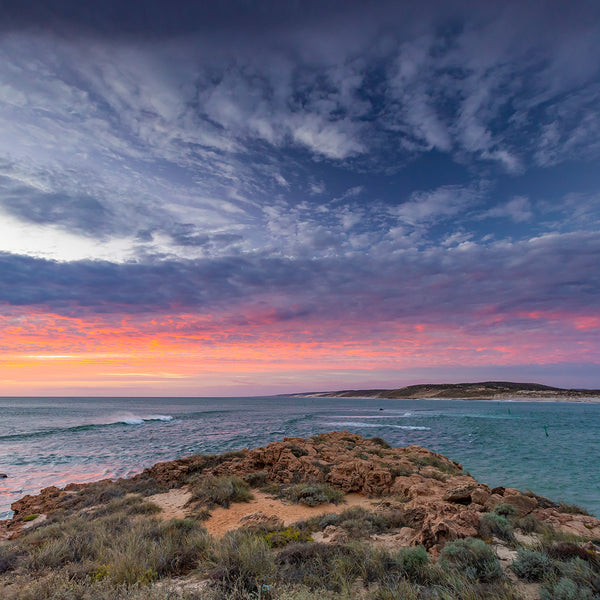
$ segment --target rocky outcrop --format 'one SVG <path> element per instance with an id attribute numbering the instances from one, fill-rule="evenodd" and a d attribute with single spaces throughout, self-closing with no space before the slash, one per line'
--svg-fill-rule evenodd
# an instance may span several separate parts
<path id="1" fill-rule="evenodd" d="M 600 537 L 600 521 L 590 516 L 561 513 L 557 505 L 539 496 L 514 489 L 500 487 L 492 489 L 464 473 L 460 464 L 441 455 L 417 446 L 392 448 L 379 438 L 369 439 L 347 432 L 334 432 L 307 438 L 288 437 L 264 447 L 214 456 L 195 456 L 166 463 L 157 464 L 131 479 L 114 482 L 99 482 L 130 492 L 150 484 L 171 488 L 180 487 L 199 477 L 227 475 L 238 475 L 251 483 L 258 480 L 275 485 L 286 485 L 304 482 L 329 484 L 347 493 L 358 493 L 368 497 L 381 499 L 380 510 L 393 510 L 405 532 L 410 531 L 410 544 L 421 544 L 436 553 L 447 541 L 477 534 L 482 513 L 493 510 L 502 503 L 514 507 L 518 518 L 530 514 L 542 521 L 588 539 Z M 27 496 L 11 505 L 16 515 L 5 527 L 17 533 L 27 515 L 50 513 L 97 484 L 72 485 L 62 490 L 47 488 L 37 496 Z M 266 515 L 254 514 L 239 526 L 261 526 Z"/>

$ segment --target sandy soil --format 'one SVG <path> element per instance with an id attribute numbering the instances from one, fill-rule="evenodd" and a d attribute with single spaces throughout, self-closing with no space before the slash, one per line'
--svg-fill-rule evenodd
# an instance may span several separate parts
<path id="1" fill-rule="evenodd" d="M 165 520 L 185 518 L 191 512 L 185 507 L 190 498 L 191 494 L 186 487 L 170 489 L 168 492 L 149 496 L 147 500 L 159 506 L 163 510 L 158 516 Z"/>
<path id="2" fill-rule="evenodd" d="M 211 516 L 204 524 L 210 534 L 220 537 L 228 531 L 238 528 L 240 519 L 246 516 L 260 511 L 269 516 L 277 516 L 287 525 L 317 515 L 342 511 L 347 508 L 357 506 L 372 507 L 375 502 L 359 494 L 347 494 L 344 502 L 337 505 L 329 504 L 312 507 L 285 502 L 258 491 L 253 491 L 254 498 L 251 502 L 234 503 L 227 509 L 219 507 L 211 510 Z M 168 492 L 151 496 L 146 499 L 161 507 L 162 511 L 158 516 L 165 520 L 188 517 L 192 511 L 186 505 L 190 498 L 190 492 L 183 488 L 173 489 Z"/>
<path id="3" fill-rule="evenodd" d="M 269 516 L 276 516 L 283 520 L 284 524 L 288 525 L 310 517 L 327 513 L 341 512 L 347 508 L 355 506 L 372 507 L 373 501 L 359 494 L 346 494 L 344 502 L 337 505 L 331 504 L 326 504 L 313 507 L 285 502 L 258 491 L 253 491 L 254 500 L 246 503 L 236 503 L 231 505 L 229 509 L 217 508 L 211 511 L 211 516 L 205 523 L 206 528 L 212 535 L 220 537 L 229 531 L 237 528 L 240 520 L 247 515 L 260 511 Z"/>

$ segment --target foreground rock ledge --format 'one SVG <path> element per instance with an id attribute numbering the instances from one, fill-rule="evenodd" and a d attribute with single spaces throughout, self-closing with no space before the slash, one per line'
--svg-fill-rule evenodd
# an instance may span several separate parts
<path id="1" fill-rule="evenodd" d="M 378 506 L 402 511 L 407 526 L 403 534 L 403 545 L 422 545 L 436 553 L 449 540 L 477 535 L 482 513 L 491 511 L 500 504 L 509 504 L 520 518 L 530 514 L 542 522 L 586 539 L 600 539 L 600 521 L 590 515 L 561 513 L 559 505 L 532 493 L 523 494 L 519 490 L 501 487 L 492 489 L 464 473 L 461 464 L 419 446 L 391 448 L 380 438 L 366 438 L 344 431 L 322 434 L 309 438 L 288 437 L 264 447 L 214 456 L 200 455 L 154 465 L 129 480 L 120 480 L 116 483 L 156 484 L 169 489 L 180 488 L 188 482 L 190 476 L 248 475 L 259 472 L 263 479 L 272 484 L 289 484 L 305 482 L 325 482 L 347 493 L 357 493 L 381 501 Z M 34 515 L 49 515 L 64 508 L 64 502 L 95 484 L 70 484 L 63 490 L 53 487 L 44 489 L 37 496 L 26 496 L 12 504 L 14 518 L 1 524 L 3 537 L 15 537 Z"/>

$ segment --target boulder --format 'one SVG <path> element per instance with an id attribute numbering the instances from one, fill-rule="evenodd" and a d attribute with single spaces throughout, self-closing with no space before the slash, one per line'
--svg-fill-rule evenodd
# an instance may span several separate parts
<path id="1" fill-rule="evenodd" d="M 516 489 L 507 488 L 504 493 L 502 504 L 508 504 L 516 509 L 518 517 L 522 517 L 532 512 L 537 506 L 537 499 L 526 496 Z"/>

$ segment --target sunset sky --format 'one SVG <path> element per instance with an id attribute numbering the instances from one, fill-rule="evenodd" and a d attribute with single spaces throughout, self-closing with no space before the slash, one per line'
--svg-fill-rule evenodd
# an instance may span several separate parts
<path id="1" fill-rule="evenodd" d="M 63 0 L 51 2 L 0 2 L 0 395 L 239 395 L 482 380 L 535 381 L 552 385 L 600 388 L 600 3 L 595 0 L 521 2 L 251 1 L 188 2 Z"/>

